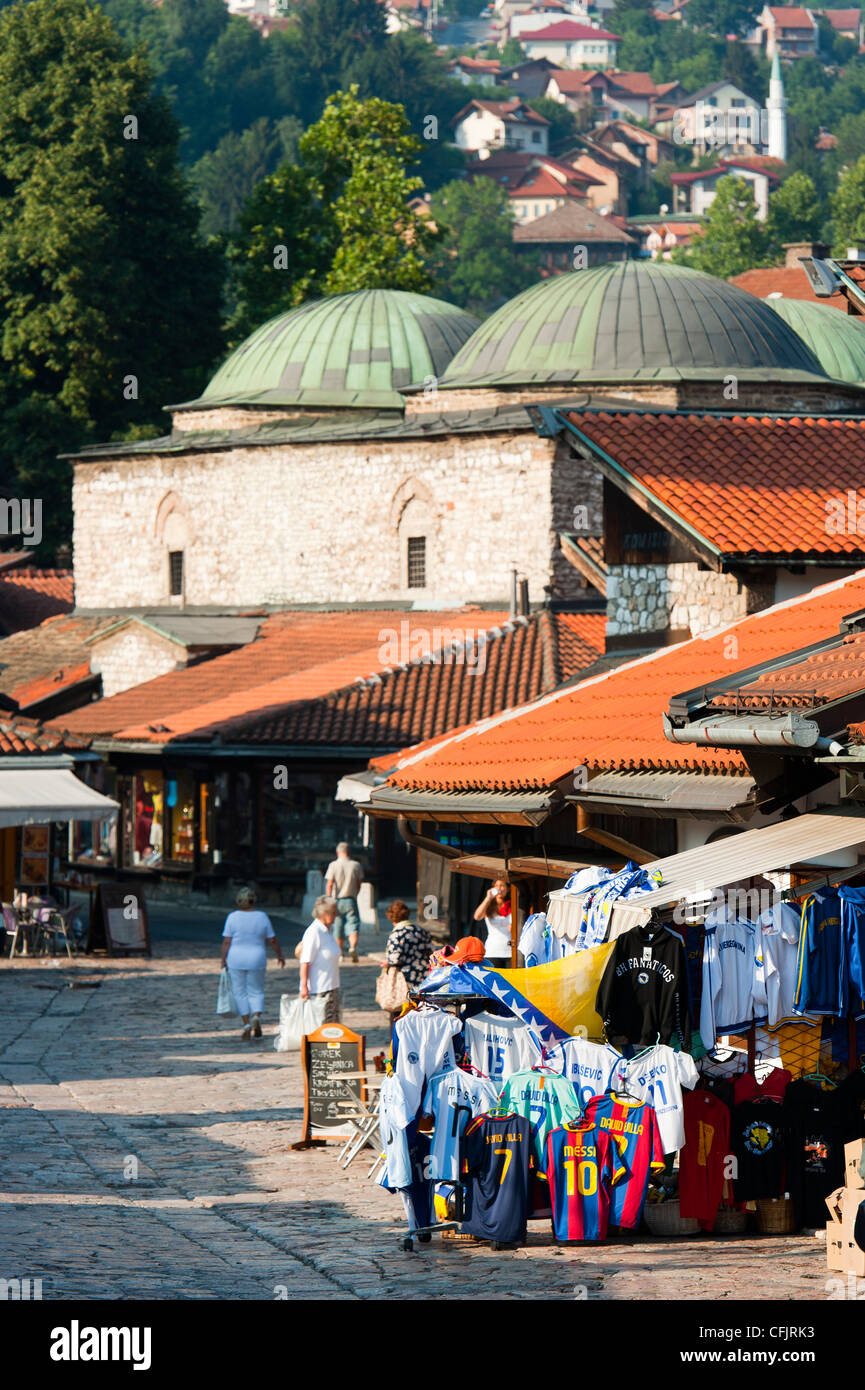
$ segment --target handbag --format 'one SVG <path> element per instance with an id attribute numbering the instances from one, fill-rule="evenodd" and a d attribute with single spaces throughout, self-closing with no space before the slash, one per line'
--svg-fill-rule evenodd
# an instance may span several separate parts
<path id="1" fill-rule="evenodd" d="M 230 976 L 227 967 L 222 967 L 219 976 L 216 1011 L 218 1015 L 223 1015 L 237 1012 Z"/>
<path id="2" fill-rule="evenodd" d="M 409 991 L 408 984 L 404 975 L 397 965 L 385 965 L 377 979 L 375 992 L 376 1002 L 381 1009 L 388 1012 L 397 1012 L 407 1000 Z"/>
<path id="3" fill-rule="evenodd" d="M 285 994 L 280 997 L 280 1021 L 278 1033 L 274 1041 L 274 1050 L 280 1052 L 301 1050 L 302 1037 L 317 1030 L 323 1024 L 326 1008 L 326 1000 L 320 996 L 312 996 L 305 999 L 300 996 L 294 997 Z"/>

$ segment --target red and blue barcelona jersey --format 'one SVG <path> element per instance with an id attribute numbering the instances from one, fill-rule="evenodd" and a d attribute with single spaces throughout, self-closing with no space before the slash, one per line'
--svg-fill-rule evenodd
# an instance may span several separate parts
<path id="1" fill-rule="evenodd" d="M 651 1105 L 609 1093 L 590 1100 L 585 1110 L 584 1119 L 606 1132 L 617 1141 L 621 1158 L 627 1169 L 627 1177 L 615 1185 L 611 1194 L 609 1220 L 612 1225 L 634 1230 L 640 1223 L 651 1173 L 662 1171 L 665 1166 L 664 1151 L 655 1110 Z"/>
<path id="2" fill-rule="evenodd" d="M 604 1241 L 608 1228 L 611 1189 L 627 1172 L 620 1155 L 620 1146 L 610 1133 L 584 1119 L 553 1130 L 547 1137 L 546 1171 L 550 1192 L 554 1238 L 558 1241 Z"/>

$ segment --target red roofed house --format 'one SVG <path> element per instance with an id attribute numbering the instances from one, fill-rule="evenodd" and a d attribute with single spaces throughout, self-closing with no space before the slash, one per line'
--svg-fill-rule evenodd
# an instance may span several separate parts
<path id="1" fill-rule="evenodd" d="M 620 37 L 605 30 L 567 19 L 554 23 L 548 27 L 523 34 L 520 39 L 521 45 L 529 58 L 544 57 L 565 68 L 615 68 Z"/>
<path id="2" fill-rule="evenodd" d="M 494 86 L 499 79 L 501 71 L 501 66 L 498 60 L 460 56 L 448 62 L 447 67 L 452 76 L 456 78 L 465 85 L 476 84 L 483 86 Z"/>
<path id="3" fill-rule="evenodd" d="M 829 23 L 836 34 L 847 38 L 856 43 L 860 48 L 863 42 L 863 31 L 862 12 L 861 8 L 849 8 L 847 9 L 829 9 L 821 12 L 823 16 Z"/>
<path id="4" fill-rule="evenodd" d="M 777 51 L 780 58 L 790 60 L 805 56 L 817 56 L 819 48 L 819 31 L 814 12 L 803 7 L 789 6 L 777 7 L 765 6 L 756 20 L 761 43 L 765 48 L 766 57 L 771 59 Z"/>
<path id="5" fill-rule="evenodd" d="M 829 247 L 821 243 L 805 242 L 785 245 L 785 262 L 783 266 L 750 269 L 730 278 L 730 283 L 764 300 L 772 294 L 786 298 L 821 304 L 846 311 L 846 302 L 839 290 L 829 298 L 818 298 L 808 278 L 803 272 L 801 261 L 805 257 L 816 257 L 823 258 L 828 255 Z"/>
<path id="6" fill-rule="evenodd" d="M 734 158 L 722 160 L 713 168 L 706 170 L 675 173 L 671 175 L 675 211 L 682 213 L 686 212 L 698 219 L 704 216 L 716 196 L 718 180 L 729 175 L 744 179 L 752 186 L 758 219 L 764 222 L 768 216 L 769 194 L 780 182 L 780 171 L 784 166 L 778 161 L 767 158 L 752 157 L 741 159 Z"/>
<path id="7" fill-rule="evenodd" d="M 467 171 L 468 178 L 490 177 L 506 190 L 518 226 L 552 211 L 556 208 L 574 203 L 585 207 L 592 179 L 563 162 L 552 158 L 534 155 L 524 152 L 498 151 L 470 165 Z"/>
<path id="8" fill-rule="evenodd" d="M 459 111 L 450 121 L 457 147 L 468 152 L 488 151 L 506 148 L 544 154 L 548 153 L 548 134 L 549 122 L 520 99 L 515 98 L 508 101 L 489 101 L 475 98 Z"/>

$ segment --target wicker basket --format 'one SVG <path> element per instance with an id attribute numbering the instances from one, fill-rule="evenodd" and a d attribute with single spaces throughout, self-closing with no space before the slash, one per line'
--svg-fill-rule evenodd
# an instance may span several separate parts
<path id="1" fill-rule="evenodd" d="M 695 1234 L 700 1230 L 697 1219 L 681 1217 L 679 1199 L 658 1203 L 645 1203 L 644 1215 L 648 1228 L 652 1234 L 664 1236 L 679 1236 Z"/>
<path id="2" fill-rule="evenodd" d="M 744 1233 L 747 1227 L 747 1221 L 748 1215 L 746 1211 L 740 1211 L 732 1207 L 721 1207 L 718 1211 L 712 1230 L 713 1234 L 720 1235 L 731 1235 Z"/>
<path id="3" fill-rule="evenodd" d="M 788 1197 L 757 1199 L 757 1220 L 759 1232 L 769 1234 L 788 1234 L 796 1230 L 795 1225 L 792 1200 Z"/>

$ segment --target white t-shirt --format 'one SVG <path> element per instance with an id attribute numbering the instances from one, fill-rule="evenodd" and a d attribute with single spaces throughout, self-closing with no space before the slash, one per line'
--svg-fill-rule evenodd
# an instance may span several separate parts
<path id="1" fill-rule="evenodd" d="M 718 1036 L 735 1031 L 755 1020 L 763 1023 L 766 1017 L 766 999 L 764 965 L 762 952 L 763 936 L 752 922 L 737 916 L 733 909 L 726 906 L 709 913 L 706 918 L 702 972 L 702 992 L 700 1032 L 704 1046 L 711 1051 Z"/>
<path id="2" fill-rule="evenodd" d="M 401 1081 L 413 1117 L 420 1105 L 426 1080 L 438 1071 L 455 1068 L 452 1038 L 461 1030 L 460 1020 L 453 1015 L 439 1010 L 427 1012 L 413 1011 L 397 1020 L 395 1027 L 397 1042 L 395 1070 Z"/>
<path id="3" fill-rule="evenodd" d="M 231 938 L 226 964 L 230 968 L 241 970 L 254 970 L 266 968 L 266 941 L 276 935 L 269 918 L 264 912 L 257 910 L 238 910 L 229 913 L 224 926 L 223 937 Z"/>
<path id="4" fill-rule="evenodd" d="M 593 1097 L 602 1095 L 608 1090 L 613 1069 L 622 1058 L 617 1050 L 606 1044 L 598 1044 L 582 1038 L 572 1038 L 545 1048 L 544 1062 L 550 1069 L 570 1080 L 579 1097 L 583 1111 Z"/>
<path id="5" fill-rule="evenodd" d="M 665 1155 L 682 1149 L 685 1142 L 682 1088 L 693 1089 L 699 1079 L 699 1073 L 693 1058 L 688 1054 L 665 1045 L 660 1045 L 630 1061 L 623 1058 L 613 1068 L 611 1083 L 613 1091 L 623 1089 L 654 1106 Z"/>
<path id="6" fill-rule="evenodd" d="M 401 1189 L 411 1186 L 413 1177 L 405 1129 L 414 1120 L 414 1112 L 410 1110 L 402 1084 L 396 1075 L 388 1075 L 383 1082 L 380 1095 L 379 1126 L 386 1156 L 387 1187 L 394 1189 Z"/>
<path id="7" fill-rule="evenodd" d="M 500 1017 L 489 1013 L 480 1013 L 465 1021 L 463 1032 L 466 1051 L 471 1063 L 488 1077 L 502 1084 L 512 1074 L 539 1064 L 542 1057 L 540 1046 L 533 1040 L 526 1024 L 517 1019 Z"/>
<path id="8" fill-rule="evenodd" d="M 497 1102 L 499 1087 L 493 1082 L 455 1068 L 435 1075 L 428 1082 L 423 1104 L 424 1114 L 434 1114 L 435 1126 L 430 1155 L 430 1177 L 435 1180 L 456 1180 L 459 1176 L 460 1141 L 470 1119 L 486 1111 Z"/>
<path id="9" fill-rule="evenodd" d="M 487 929 L 485 948 L 486 957 L 511 957 L 511 914 L 504 915 L 488 916 L 484 919 Z"/>
<path id="10" fill-rule="evenodd" d="M 339 988 L 340 972 L 340 947 L 330 930 L 316 918 L 307 929 L 302 936 L 300 962 L 309 965 L 308 980 L 308 987 L 310 994 L 320 994 Z"/>

